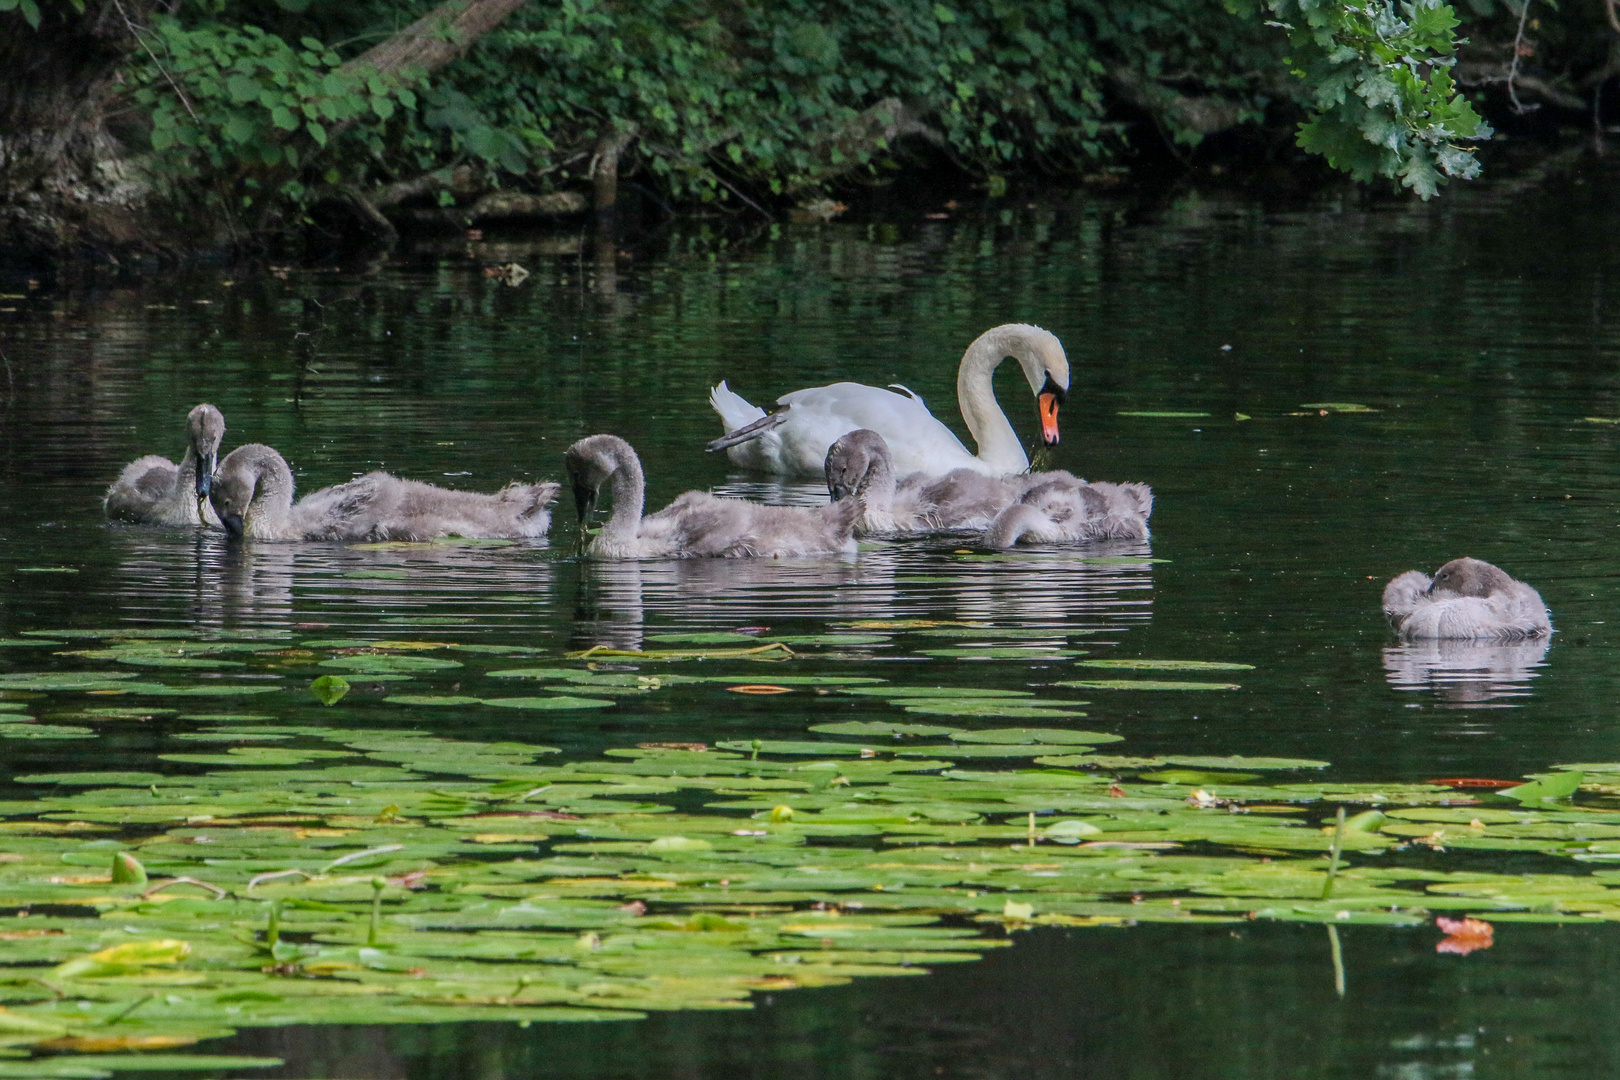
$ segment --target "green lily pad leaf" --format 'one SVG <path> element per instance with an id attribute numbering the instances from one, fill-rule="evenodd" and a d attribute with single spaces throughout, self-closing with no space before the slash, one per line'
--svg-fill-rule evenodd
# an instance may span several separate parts
<path id="1" fill-rule="evenodd" d="M 143 788 L 162 782 L 166 782 L 169 778 L 160 774 L 145 772 L 127 772 L 108 771 L 104 772 L 80 772 L 26 775 L 14 778 L 17 783 L 32 784 L 57 784 L 65 786 L 125 786 Z"/>
<path id="2" fill-rule="evenodd" d="M 50 647 L 60 644 L 60 642 L 43 639 L 17 638 L 0 638 L 0 647 Z"/>
<path id="3" fill-rule="evenodd" d="M 1248 757 L 1240 755 L 1224 756 L 1198 756 L 1170 755 L 1162 759 L 1165 763 L 1199 769 L 1262 770 L 1262 771 L 1320 769 L 1328 767 L 1330 763 L 1326 761 L 1307 759 L 1296 759 L 1276 757 Z"/>
<path id="4" fill-rule="evenodd" d="M 161 684 L 139 682 L 123 684 L 115 688 L 124 693 L 151 696 L 176 697 L 220 697 L 247 696 L 279 692 L 283 688 L 272 685 L 234 684 L 221 683 L 215 684 L 202 684 L 181 687 Z"/>
<path id="5" fill-rule="evenodd" d="M 1568 798 L 1578 790 L 1584 775 L 1579 772 L 1554 772 L 1541 774 L 1530 774 L 1530 782 L 1498 791 L 1499 795 L 1517 800 L 1528 805 L 1532 805 L 1547 801 Z"/>
<path id="6" fill-rule="evenodd" d="M 1257 773 L 1224 772 L 1184 769 L 1168 769 L 1141 773 L 1138 778 L 1161 783 L 1188 786 L 1211 786 L 1245 784 L 1260 778 L 1261 774 Z"/>
<path id="7" fill-rule="evenodd" d="M 391 653 L 375 653 L 342 656 L 319 662 L 318 666 L 347 670 L 366 675 L 432 671 L 459 668 L 464 665 L 460 662 L 437 657 Z"/>
<path id="8" fill-rule="evenodd" d="M 421 706 L 461 706 L 483 704 L 483 699 L 467 696 L 449 695 L 405 694 L 387 696 L 383 700 L 388 703 Z"/>
<path id="9" fill-rule="evenodd" d="M 327 675 L 316 678 L 310 685 L 311 692 L 322 705 L 329 706 L 334 705 L 350 691 L 350 683 L 342 676 Z"/>
<path id="10" fill-rule="evenodd" d="M 1174 691 L 1185 690 L 1240 690 L 1239 684 L 1143 679 L 1129 679 L 1127 680 L 1066 680 L 1056 684 L 1066 687 L 1086 689 L 1119 690 Z"/>
<path id="11" fill-rule="evenodd" d="M 1230 662 L 1142 659 L 1095 659 L 1078 661 L 1077 666 L 1118 669 L 1137 670 L 1210 671 L 1227 671 L 1254 670 L 1254 665 Z"/>
<path id="12" fill-rule="evenodd" d="M 163 760 L 202 765 L 253 766 L 286 766 L 304 764 L 322 759 L 351 757 L 353 753 L 345 751 L 303 750 L 280 747 L 235 747 L 223 754 L 187 753 L 165 753 L 157 756 Z"/>
<path id="13" fill-rule="evenodd" d="M 1328 402 L 1324 403 L 1308 403 L 1300 405 L 1299 408 L 1336 413 L 1372 413 L 1380 410 L 1356 403 Z"/>
<path id="14" fill-rule="evenodd" d="M 30 723 L 0 723 L 0 738 L 40 740 L 94 738 L 95 734 L 91 729 L 77 726 Z"/>
<path id="15" fill-rule="evenodd" d="M 748 753 L 756 752 L 797 756 L 859 756 L 864 753 L 893 752 L 895 748 L 891 746 L 853 744 L 829 742 L 782 740 L 725 740 L 714 743 L 718 749 Z"/>
<path id="16" fill-rule="evenodd" d="M 1123 741 L 1121 736 L 1106 733 L 1060 729 L 1026 728 L 1006 728 L 976 731 L 959 731 L 950 736 L 954 742 L 1019 745 L 1030 744 L 1062 745 L 1092 745 Z"/>
<path id="17" fill-rule="evenodd" d="M 853 721 L 812 725 L 809 730 L 819 733 L 838 735 L 869 736 L 943 736 L 951 734 L 958 729 L 935 725 L 894 723 L 879 721 Z"/>
<path id="18" fill-rule="evenodd" d="M 1086 655 L 1083 650 L 1010 646 L 963 646 L 920 650 L 921 655 L 950 659 L 1008 659 L 1041 660 L 1058 659 Z"/>
<path id="19" fill-rule="evenodd" d="M 842 688 L 839 692 L 849 694 L 890 698 L 942 698 L 951 699 L 982 698 L 1029 698 L 1034 696 L 1032 691 L 980 688 L 935 686 L 937 687 L 883 685 L 875 687 L 863 686 Z"/>
<path id="20" fill-rule="evenodd" d="M 126 672 L 47 672 L 27 673 L 0 673 L 0 689 L 51 691 L 56 690 L 93 690 L 115 687 L 118 682 L 137 679 L 137 674 Z"/>
<path id="21" fill-rule="evenodd" d="M 483 704 L 496 707 L 531 710 L 560 710 L 605 708 L 616 704 L 612 699 L 593 698 L 564 695 L 521 697 L 482 699 Z"/>
<path id="22" fill-rule="evenodd" d="M 893 703 L 903 705 L 906 712 L 928 715 L 999 717 L 1022 719 L 1055 719 L 1084 717 L 1088 714 L 1082 711 L 1053 707 L 1062 703 L 1054 703 L 1050 706 L 1031 701 L 1019 700 L 1008 702 L 1004 699 L 955 701 L 900 699 Z"/>
<path id="23" fill-rule="evenodd" d="M 1094 825 L 1080 819 L 1065 819 L 1053 823 L 1045 828 L 1042 832 L 1047 839 L 1066 844 L 1076 844 L 1086 839 L 1102 835 L 1103 830 Z"/>

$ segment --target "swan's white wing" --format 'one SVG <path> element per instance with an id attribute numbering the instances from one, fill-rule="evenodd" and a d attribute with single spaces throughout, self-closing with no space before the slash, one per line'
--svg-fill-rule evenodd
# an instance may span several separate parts
<path id="1" fill-rule="evenodd" d="M 782 471 L 821 476 L 827 450 L 837 438 L 859 428 L 868 428 L 883 436 L 890 449 L 896 474 L 923 472 L 936 475 L 961 467 L 983 472 L 988 470 L 943 423 L 932 415 L 921 398 L 859 383 L 845 382 L 791 392 L 777 400 L 792 411 L 786 421 L 770 433 L 780 439 Z"/>

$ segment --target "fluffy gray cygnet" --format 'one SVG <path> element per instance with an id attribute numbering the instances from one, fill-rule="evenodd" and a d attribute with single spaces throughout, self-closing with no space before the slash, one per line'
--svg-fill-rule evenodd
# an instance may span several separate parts
<path id="1" fill-rule="evenodd" d="M 632 446 L 617 436 L 601 434 L 584 438 L 568 448 L 564 457 L 581 522 L 585 522 L 603 484 L 611 480 L 613 508 L 608 520 L 586 546 L 586 555 L 603 559 L 726 557 L 792 557 L 856 553 L 854 529 L 859 507 L 853 500 L 813 508 L 766 505 L 694 491 L 684 493 L 655 514 L 643 516 L 646 477 Z"/>
<path id="2" fill-rule="evenodd" d="M 347 483 L 321 489 L 293 504 L 294 479 L 284 457 L 264 444 L 247 444 L 232 451 L 221 463 L 209 500 L 228 534 L 266 540 L 421 541 L 450 536 L 469 538 L 519 538 L 544 536 L 551 522 L 548 507 L 560 489 L 558 483 L 512 484 L 494 494 L 458 491 L 374 471 Z"/>
<path id="3" fill-rule="evenodd" d="M 1007 548 L 1020 543 L 1061 543 L 1109 540 L 1146 540 L 1149 536 L 1148 521 L 1152 511 L 1153 495 L 1150 486 L 1140 483 L 1086 482 L 1064 472 L 1031 474 L 1031 484 L 1017 501 L 999 514 L 986 533 L 983 542 L 986 547 Z"/>
<path id="4" fill-rule="evenodd" d="M 1018 498 L 1031 476 L 997 477 L 962 468 L 937 476 L 917 472 L 900 479 L 896 477 L 891 452 L 883 437 L 871 429 L 858 429 L 842 436 L 829 447 L 824 466 L 829 493 L 835 502 L 852 498 L 860 504 L 857 534 L 887 534 L 986 529 L 999 512 Z"/>
<path id="5" fill-rule="evenodd" d="M 1406 640 L 1449 639 L 1480 639 L 1513 640 L 1543 636 L 1551 633 L 1550 615 L 1538 592 L 1490 563 L 1464 556 L 1445 563 L 1432 578 L 1418 571 L 1408 571 L 1391 580 L 1383 592 L 1383 611 L 1400 637 Z"/>
<path id="6" fill-rule="evenodd" d="M 224 417 L 214 405 L 203 403 L 193 408 L 187 416 L 188 444 L 180 464 L 159 455 L 145 455 L 126 465 L 117 480 L 110 486 L 103 502 L 107 518 L 132 523 L 170 525 L 219 525 L 219 520 L 205 504 L 225 429 Z"/>

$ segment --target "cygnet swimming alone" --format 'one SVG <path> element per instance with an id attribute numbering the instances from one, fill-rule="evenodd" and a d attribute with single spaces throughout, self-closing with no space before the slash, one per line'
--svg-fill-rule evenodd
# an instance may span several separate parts
<path id="1" fill-rule="evenodd" d="M 1382 604 L 1385 614 L 1400 637 L 1407 640 L 1434 639 L 1486 639 L 1511 640 L 1543 636 L 1551 632 L 1550 615 L 1538 592 L 1490 563 L 1464 556 L 1442 565 L 1432 579 L 1419 571 L 1408 571 L 1391 580 L 1384 590 Z"/>
<path id="2" fill-rule="evenodd" d="M 1140 483 L 1087 482 L 1062 472 L 1035 474 L 1018 501 L 1001 511 L 984 535 L 983 542 L 987 547 L 1006 548 L 1021 543 L 1060 543 L 1108 540 L 1146 540 L 1149 536 L 1148 520 L 1152 511 L 1153 495 L 1150 486 Z"/>
<path id="3" fill-rule="evenodd" d="M 816 508 L 770 506 L 693 491 L 686 492 L 656 514 L 644 516 L 645 474 L 632 446 L 618 436 L 599 434 L 580 440 L 566 450 L 566 466 L 582 524 L 595 504 L 601 486 L 611 479 L 613 508 L 608 520 L 586 545 L 586 554 L 605 559 L 720 557 L 788 557 L 855 553 L 854 529 L 859 507 L 855 501 L 835 502 Z"/>
<path id="4" fill-rule="evenodd" d="M 963 468 L 939 476 L 916 473 L 897 480 L 889 447 L 881 434 L 869 429 L 857 429 L 838 438 L 830 447 L 823 465 L 829 492 L 835 502 L 851 498 L 860 504 L 857 533 L 920 533 L 957 530 L 980 531 L 988 527 L 998 513 L 1021 495 L 1030 476 L 998 477 Z"/>
<path id="5" fill-rule="evenodd" d="M 519 538 L 544 536 L 551 522 L 547 507 L 559 490 L 558 483 L 512 484 L 495 494 L 458 491 L 374 471 L 347 483 L 320 489 L 293 505 L 294 479 L 283 456 L 263 444 L 247 444 L 232 451 L 221 463 L 210 496 L 214 511 L 230 535 L 265 540 L 420 541 L 449 536 L 472 538 Z"/>
<path id="6" fill-rule="evenodd" d="M 179 465 L 160 455 L 145 455 L 126 465 L 117 480 L 110 486 L 103 502 L 107 518 L 134 523 L 170 525 L 219 525 L 217 517 L 205 504 L 226 425 L 219 409 L 206 403 L 195 406 L 187 416 L 188 445 Z"/>

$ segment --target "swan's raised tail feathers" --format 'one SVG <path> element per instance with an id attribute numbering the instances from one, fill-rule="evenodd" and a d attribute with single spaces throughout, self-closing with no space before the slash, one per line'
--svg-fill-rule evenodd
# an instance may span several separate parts
<path id="1" fill-rule="evenodd" d="M 722 381 L 712 388 L 709 397 L 710 405 L 720 417 L 727 432 L 732 432 L 766 416 L 765 410 L 752 404 L 740 395 L 730 389 L 726 381 Z"/>
<path id="2" fill-rule="evenodd" d="M 1413 613 L 1419 602 L 1431 585 L 1430 576 L 1414 570 L 1402 573 L 1388 583 L 1382 596 L 1382 608 L 1387 618 L 1397 627 Z"/>
<path id="3" fill-rule="evenodd" d="M 790 414 L 791 407 L 785 407 L 775 413 L 764 415 L 750 423 L 729 432 L 724 436 L 708 443 L 706 449 L 710 452 L 717 452 L 755 439 L 786 422 Z"/>

